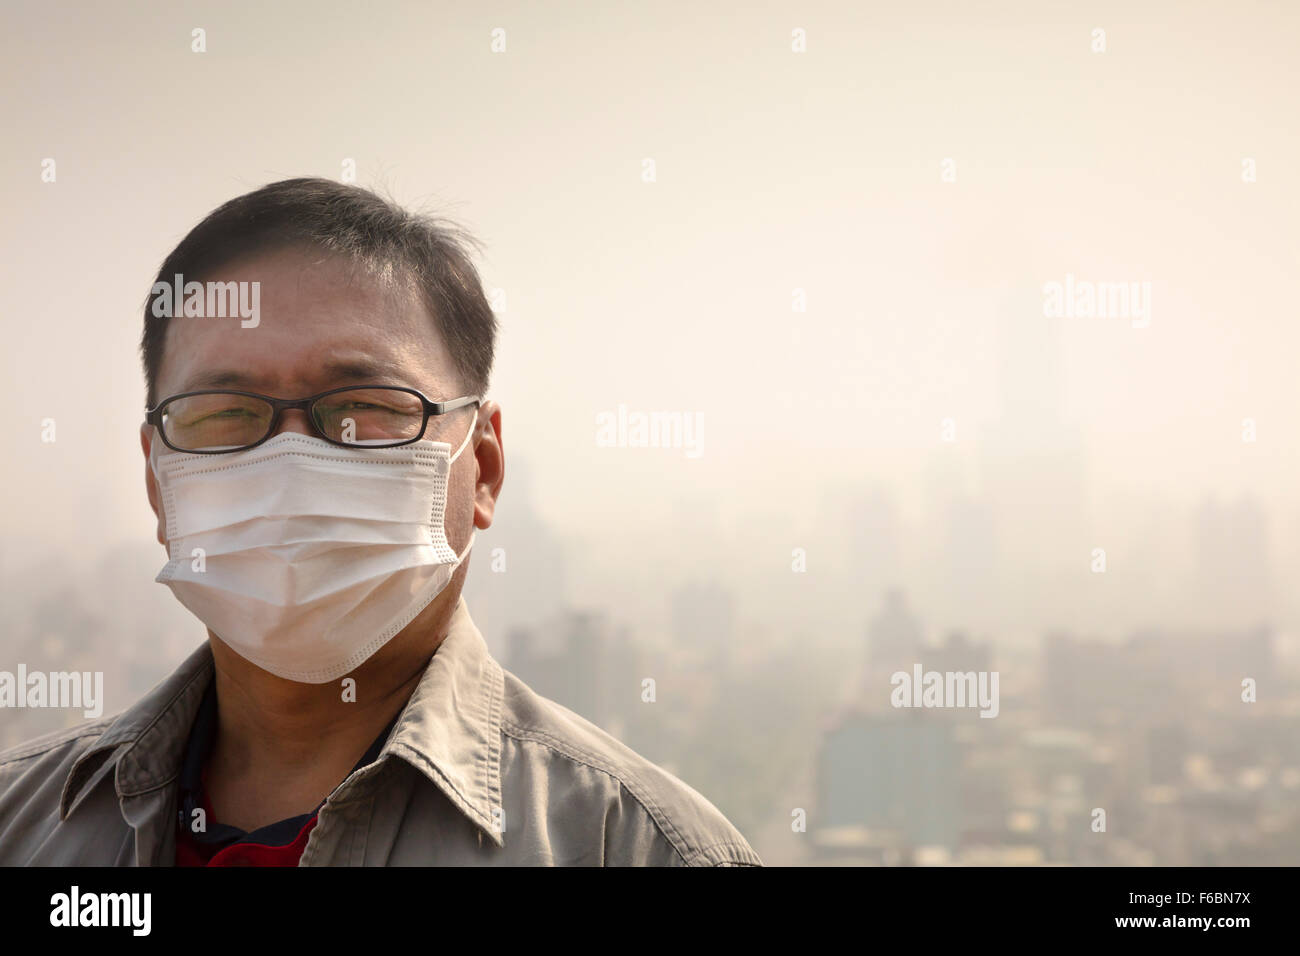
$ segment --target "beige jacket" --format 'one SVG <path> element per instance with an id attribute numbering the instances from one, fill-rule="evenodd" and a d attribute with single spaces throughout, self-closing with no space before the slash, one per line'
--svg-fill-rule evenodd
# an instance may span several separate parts
<path id="1" fill-rule="evenodd" d="M 614 865 L 710 866 L 763 865 L 744 838 L 707 799 L 575 713 L 537 694 L 494 661 L 462 598 L 452 617 L 448 636 L 434 655 L 376 761 L 353 772 L 325 801 L 301 858 L 301 866 L 466 865 Z M 206 641 L 169 677 L 122 715 L 45 736 L 0 753 L 0 865 L 173 865 L 178 777 L 189 730 L 214 668 Z"/>

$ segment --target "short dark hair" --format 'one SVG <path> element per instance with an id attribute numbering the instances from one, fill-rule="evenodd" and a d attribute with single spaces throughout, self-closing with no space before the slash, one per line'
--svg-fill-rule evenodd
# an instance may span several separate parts
<path id="1" fill-rule="evenodd" d="M 155 281 L 169 285 L 177 273 L 194 282 L 237 260 L 294 246 L 316 247 L 379 271 L 390 270 L 413 282 L 423 302 L 434 317 L 469 394 L 485 395 L 492 367 L 497 323 L 467 249 L 472 246 L 481 251 L 479 242 L 462 227 L 448 219 L 424 213 L 413 213 L 368 189 L 321 178 L 296 178 L 274 182 L 222 204 L 191 230 L 162 263 Z M 168 319 L 154 316 L 152 291 L 144 305 L 144 327 L 140 347 L 147 387 L 147 405 L 152 408 L 158 399 L 155 389 L 163 358 Z"/>

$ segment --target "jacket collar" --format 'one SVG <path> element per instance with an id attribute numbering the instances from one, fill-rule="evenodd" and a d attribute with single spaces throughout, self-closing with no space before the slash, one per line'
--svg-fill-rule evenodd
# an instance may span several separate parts
<path id="1" fill-rule="evenodd" d="M 398 756 L 421 772 L 498 845 L 504 846 L 499 819 L 502 803 L 500 767 L 504 675 L 470 616 L 462 595 L 450 619 L 448 634 L 432 657 L 381 752 L 378 761 Z M 65 782 L 60 803 L 60 819 L 66 818 L 93 788 L 88 783 L 102 779 L 108 767 L 116 766 L 115 786 L 121 800 L 175 785 L 190 729 L 214 670 L 210 646 L 206 640 L 167 678 L 116 719 L 74 763 Z"/>
<path id="2" fill-rule="evenodd" d="M 503 846 L 501 763 L 504 674 L 469 615 L 463 594 L 451 617 L 448 634 L 429 663 L 381 753 L 380 761 L 390 754 L 403 758 L 434 784 L 499 846 Z"/>

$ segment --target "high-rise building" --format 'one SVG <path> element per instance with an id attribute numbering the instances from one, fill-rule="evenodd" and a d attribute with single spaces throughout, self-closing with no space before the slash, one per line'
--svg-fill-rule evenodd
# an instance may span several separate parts
<path id="1" fill-rule="evenodd" d="M 833 845 L 846 850 L 844 834 L 856 834 L 860 850 L 889 845 L 904 852 L 902 860 L 923 848 L 941 848 L 949 854 L 957 851 L 962 827 L 959 782 L 961 761 L 951 722 L 934 719 L 931 713 L 902 710 L 884 714 L 847 713 L 825 734 L 818 759 L 817 810 L 809 828 L 815 843 L 827 853 Z"/>

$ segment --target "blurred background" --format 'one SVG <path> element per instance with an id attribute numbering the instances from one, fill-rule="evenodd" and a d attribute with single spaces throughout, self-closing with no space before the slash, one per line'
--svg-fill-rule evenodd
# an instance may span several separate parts
<path id="1" fill-rule="evenodd" d="M 162 258 L 213 207 L 270 181 L 304 174 L 349 179 L 462 223 L 485 244 L 478 264 L 502 326 L 491 396 L 502 404 L 507 473 L 496 524 L 478 537 L 465 592 L 474 619 L 503 666 L 684 779 L 724 811 L 768 864 L 1293 864 L 1300 856 L 1300 456 L 1297 452 L 1300 150 L 1295 113 L 1300 8 L 1288 3 L 410 3 L 56 3 L 7 3 L 2 36 L 3 378 L 7 391 L 0 510 L 0 669 L 104 671 L 106 716 L 128 707 L 205 638 L 203 627 L 154 578 L 167 558 L 155 539 L 138 436 L 145 390 L 137 352 L 143 299 Z M 891 707 L 891 673 L 998 671 L 1000 712 Z M 697 430 L 666 448 L 601 438 L 618 411 L 676 413 Z M 0 710 L 0 748 L 83 720 L 81 710 Z M 1052 307 L 1052 283 L 1140 291 L 1120 308 Z"/>

